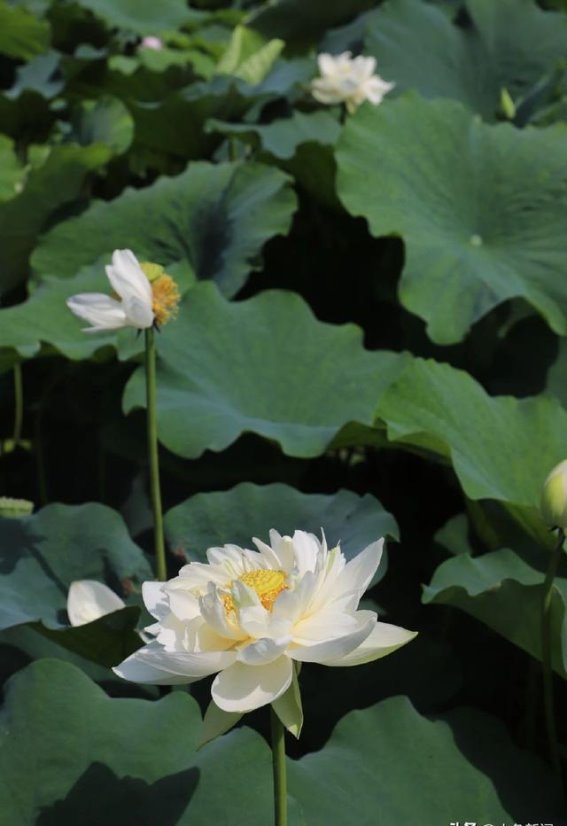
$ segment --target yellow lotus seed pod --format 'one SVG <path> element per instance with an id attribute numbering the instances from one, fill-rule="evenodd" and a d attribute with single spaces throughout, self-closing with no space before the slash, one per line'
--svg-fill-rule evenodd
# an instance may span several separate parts
<path id="1" fill-rule="evenodd" d="M 541 505 L 541 513 L 544 520 L 550 527 L 555 528 L 567 529 L 567 460 L 564 460 L 555 467 L 548 476 L 543 486 Z"/>

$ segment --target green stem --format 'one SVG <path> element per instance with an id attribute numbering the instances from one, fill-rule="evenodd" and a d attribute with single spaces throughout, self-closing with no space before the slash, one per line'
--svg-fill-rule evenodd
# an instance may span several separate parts
<path id="1" fill-rule="evenodd" d="M 21 441 L 23 418 L 23 386 L 21 365 L 18 361 L 13 367 L 14 385 L 14 419 L 13 438 L 14 446 L 17 446 Z"/>
<path id="2" fill-rule="evenodd" d="M 271 733 L 272 749 L 273 771 L 274 795 L 274 822 L 275 826 L 287 826 L 287 793 L 286 770 L 285 743 L 285 731 L 282 723 L 272 707 L 270 705 L 271 721 Z"/>
<path id="3" fill-rule="evenodd" d="M 150 475 L 151 498 L 154 520 L 155 566 L 156 579 L 164 582 L 167 578 L 163 524 L 163 519 L 159 473 L 159 462 L 157 432 L 156 374 L 156 353 L 154 333 L 153 328 L 146 328 L 145 334 L 146 401 L 147 405 L 147 434 Z"/>
<path id="4" fill-rule="evenodd" d="M 552 604 L 553 586 L 563 548 L 564 536 L 561 530 L 558 535 L 558 542 L 550 554 L 549 564 L 544 582 L 541 625 L 541 636 L 543 679 L 544 710 L 547 733 L 550 760 L 562 785 L 562 777 L 560 756 L 555 719 L 552 658 L 551 608 Z"/>

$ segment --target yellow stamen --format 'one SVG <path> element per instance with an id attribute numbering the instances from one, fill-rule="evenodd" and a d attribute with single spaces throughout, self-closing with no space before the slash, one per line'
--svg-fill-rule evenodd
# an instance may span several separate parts
<path id="1" fill-rule="evenodd" d="M 156 322 L 160 327 L 176 315 L 180 297 L 180 293 L 174 280 L 168 274 L 163 274 L 153 281 L 151 283 L 153 297 L 152 306 Z"/>
<path id="2" fill-rule="evenodd" d="M 163 267 L 160 265 L 149 262 L 141 262 L 140 267 L 150 282 L 153 297 L 152 304 L 152 308 L 157 325 L 161 326 L 170 320 L 175 317 L 180 299 L 180 294 L 176 283 L 172 277 L 165 273 Z"/>
<path id="3" fill-rule="evenodd" d="M 254 590 L 259 597 L 261 603 L 266 610 L 271 611 L 274 603 L 280 593 L 288 588 L 286 581 L 286 574 L 280 570 L 271 570 L 261 569 L 247 572 L 240 576 L 239 580 Z M 231 594 L 226 594 L 222 597 L 225 610 L 227 613 L 235 610 L 234 602 Z"/>

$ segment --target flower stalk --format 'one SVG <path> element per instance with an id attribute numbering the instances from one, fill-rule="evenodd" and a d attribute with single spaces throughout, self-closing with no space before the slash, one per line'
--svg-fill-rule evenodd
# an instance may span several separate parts
<path id="1" fill-rule="evenodd" d="M 271 739 L 274 793 L 274 822 L 275 826 L 287 826 L 287 784 L 286 767 L 285 744 L 285 732 L 284 727 L 278 716 L 271 705 L 270 707 L 271 725 Z"/>
<path id="2" fill-rule="evenodd" d="M 150 475 L 151 500 L 154 520 L 155 569 L 156 579 L 163 582 L 167 580 L 167 568 L 166 564 L 159 468 L 159 461 L 157 431 L 156 369 L 156 354 L 154 328 L 145 328 L 145 364 L 146 386 L 147 426 L 147 439 Z"/>
<path id="3" fill-rule="evenodd" d="M 550 760 L 559 780 L 562 786 L 562 776 L 560 756 L 555 717 L 552 657 L 552 631 L 551 627 L 553 586 L 562 552 L 564 540 L 563 530 L 559 529 L 557 542 L 551 553 L 545 579 L 543 591 L 541 626 L 541 642 L 542 654 L 544 711 Z"/>
<path id="4" fill-rule="evenodd" d="M 17 447 L 21 440 L 23 421 L 23 385 L 21 364 L 18 362 L 13 366 L 14 388 L 14 414 L 13 441 L 14 447 Z"/>

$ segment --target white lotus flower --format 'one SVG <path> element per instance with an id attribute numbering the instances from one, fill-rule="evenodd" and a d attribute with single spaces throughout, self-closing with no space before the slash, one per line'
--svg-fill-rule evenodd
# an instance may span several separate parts
<path id="1" fill-rule="evenodd" d="M 294 664 L 313 662 L 331 666 L 359 665 L 385 656 L 411 640 L 416 633 L 378 621 L 375 611 L 358 610 L 359 601 L 378 567 L 382 551 L 383 539 L 370 545 L 348 563 L 338 546 L 328 551 L 326 543 L 303 531 L 295 531 L 293 538 L 270 531 L 271 547 L 255 538 L 256 551 L 228 545 L 207 550 L 208 564 L 193 562 L 183 567 L 177 577 L 165 583 L 147 581 L 143 586 L 144 603 L 157 622 L 145 630 L 155 638 L 113 669 L 118 675 L 136 682 L 160 684 L 190 683 L 218 672 L 212 686 L 213 716 L 219 717 L 219 709 L 227 713 L 233 724 L 238 715 L 271 703 L 286 727 L 298 734 L 300 707 Z M 229 727 L 216 721 L 217 733 Z"/>
<path id="2" fill-rule="evenodd" d="M 129 250 L 116 250 L 112 256 L 112 265 L 106 267 L 106 273 L 113 289 L 120 300 L 101 293 L 86 293 L 75 295 L 67 300 L 67 305 L 72 312 L 93 326 L 84 329 L 86 333 L 118 329 L 124 327 L 132 327 L 143 329 L 151 327 L 154 323 L 153 296 L 151 284 L 133 252 Z"/>
<path id="3" fill-rule="evenodd" d="M 352 114 L 365 99 L 375 105 L 380 104 L 385 95 L 396 85 L 383 80 L 379 75 L 375 74 L 376 62 L 374 57 L 357 56 L 353 58 L 348 50 L 336 56 L 326 53 L 318 54 L 318 64 L 321 77 L 311 81 L 311 92 L 317 101 L 330 105 L 345 103 L 348 112 Z"/>
<path id="4" fill-rule="evenodd" d="M 71 583 L 68 594 L 67 603 L 67 611 L 71 626 L 80 626 L 91 622 L 103 616 L 126 607 L 124 601 L 104 584 L 94 580 L 79 580 Z"/>

